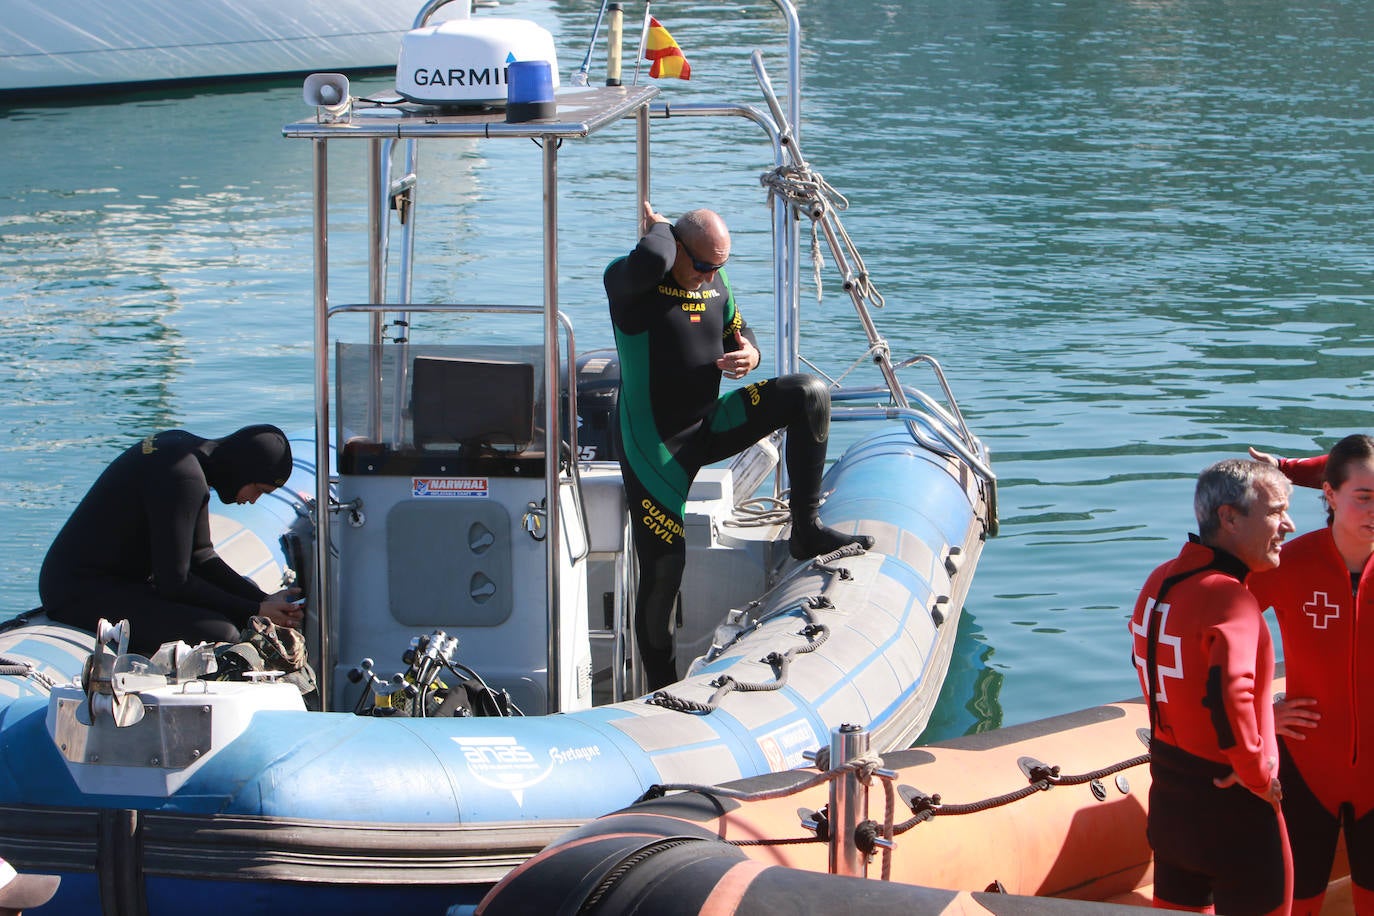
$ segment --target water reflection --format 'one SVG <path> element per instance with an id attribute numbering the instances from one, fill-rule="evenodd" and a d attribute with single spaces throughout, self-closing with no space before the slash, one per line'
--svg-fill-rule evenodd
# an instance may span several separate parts
<path id="1" fill-rule="evenodd" d="M 956 645 L 939 699 L 926 729 L 916 744 L 928 744 L 947 739 L 986 731 L 1000 727 L 1003 723 L 1000 693 L 1005 677 L 992 662 L 997 650 L 987 642 L 986 633 L 978 624 L 974 614 L 966 607 L 959 620 Z"/>
<path id="2" fill-rule="evenodd" d="M 1191 526 L 1191 481 L 1203 466 L 1252 444 L 1285 454 L 1307 453 L 1369 426 L 1368 397 L 1374 374 L 1370 162 L 1374 161 L 1374 23 L 1358 4 L 1291 4 L 1270 0 L 1075 0 L 1045 5 L 986 0 L 857 0 L 800 4 L 807 49 L 803 141 L 807 156 L 853 204 L 843 218 L 889 305 L 875 317 L 897 359 L 928 352 L 940 358 L 972 427 L 988 442 L 1001 483 L 1002 534 L 984 549 L 951 683 L 934 735 L 1033 718 L 1133 695 L 1126 613 L 1147 571 L 1173 554 Z M 0 326 L 7 334 L 0 498 L 7 508 L 0 550 L 0 610 L 29 606 L 34 567 L 69 505 L 128 437 L 173 422 L 214 435 L 257 418 L 300 427 L 309 422 L 309 145 L 280 138 L 281 124 L 303 116 L 297 83 L 117 104 L 8 110 L 0 143 L 8 167 L 0 183 Z M 533 145 L 488 160 L 467 149 L 431 161 L 472 192 L 461 208 L 423 213 L 437 231 L 416 254 L 426 273 L 419 299 L 535 300 L 538 253 L 528 242 L 540 206 L 535 196 L 497 197 L 515 171 L 539 166 Z M 731 280 L 750 322 L 768 328 L 767 220 L 757 176 L 772 164 L 753 147 L 758 128 L 675 119 L 655 124 L 657 149 L 683 166 L 654 173 L 653 202 L 670 215 L 702 204 L 720 208 L 735 233 Z M 628 129 L 586 155 L 570 143 L 559 156 L 566 230 L 559 265 L 583 350 L 610 343 L 600 271 L 634 242 Z M 661 83 L 665 100 L 689 103 L 716 92 L 758 105 L 746 58 L 760 47 L 779 86 L 783 25 L 769 3 L 734 8 L 729 30 L 702 4 L 682 6 L 667 23 L 693 63 L 693 81 Z M 855 358 L 856 321 L 831 274 L 822 304 L 804 303 L 803 349 L 828 368 Z M 514 0 L 502 12 L 549 22 L 560 37 L 564 75 L 581 61 L 596 4 Z M 361 232 L 366 203 L 345 184 L 353 163 L 335 166 L 337 252 Z M 1321 523 L 1314 502 L 1294 500 L 1300 530 Z M 361 298 L 364 276 L 356 264 L 340 298 Z M 836 424 L 836 452 L 852 433 Z"/>

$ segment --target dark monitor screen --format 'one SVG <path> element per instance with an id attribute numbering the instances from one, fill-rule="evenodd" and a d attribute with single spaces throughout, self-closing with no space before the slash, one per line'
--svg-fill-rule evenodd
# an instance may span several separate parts
<path id="1" fill-rule="evenodd" d="M 413 366 L 411 409 L 415 445 L 457 444 L 467 446 L 513 447 L 517 451 L 527 448 L 534 439 L 534 367 L 528 363 L 477 360 L 445 357 L 416 356 Z"/>

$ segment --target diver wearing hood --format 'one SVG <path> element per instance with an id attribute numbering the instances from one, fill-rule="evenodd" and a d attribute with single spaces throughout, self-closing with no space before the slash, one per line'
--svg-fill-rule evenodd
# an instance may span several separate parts
<path id="1" fill-rule="evenodd" d="M 124 452 L 102 472 L 58 534 L 44 559 L 39 578 L 40 596 L 50 619 L 94 631 L 100 618 L 130 621 L 130 651 L 151 655 L 164 642 L 236 641 L 252 615 L 262 615 L 281 626 L 300 627 L 302 610 L 289 602 L 298 590 L 288 588 L 269 596 L 216 555 L 211 538 L 208 506 L 211 487 L 225 504 L 251 503 L 285 483 L 293 467 L 288 438 L 275 426 L 254 424 L 221 439 L 206 439 L 178 429 L 150 435 Z"/>

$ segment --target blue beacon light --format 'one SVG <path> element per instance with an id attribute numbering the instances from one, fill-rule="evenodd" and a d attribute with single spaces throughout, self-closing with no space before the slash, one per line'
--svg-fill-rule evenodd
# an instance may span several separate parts
<path id="1" fill-rule="evenodd" d="M 547 120 L 555 117 L 556 107 L 552 83 L 552 68 L 547 60 L 511 61 L 507 68 L 507 97 L 506 122 L 517 123 L 536 120 Z"/>

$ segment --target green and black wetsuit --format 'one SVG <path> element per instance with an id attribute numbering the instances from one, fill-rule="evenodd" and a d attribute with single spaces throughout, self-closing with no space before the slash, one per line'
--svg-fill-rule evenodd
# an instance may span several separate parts
<path id="1" fill-rule="evenodd" d="M 655 223 L 630 254 L 609 264 L 604 276 L 621 368 L 619 406 L 620 462 L 630 508 L 634 543 L 640 568 L 635 617 L 636 638 L 651 690 L 677 680 L 669 621 L 685 566 L 684 515 L 688 489 L 700 468 L 740 452 L 776 429 L 787 427 L 786 466 L 791 479 L 793 528 L 792 555 L 808 558 L 853 542 L 872 544 L 865 537 L 841 534 L 821 525 L 817 515 L 831 404 L 825 384 L 811 375 L 791 375 L 759 381 L 721 395 L 718 358 L 738 347 L 737 334 L 756 346 L 755 338 L 739 312 L 723 269 L 698 290 L 685 290 L 670 273 L 677 249 L 667 223 Z"/>

